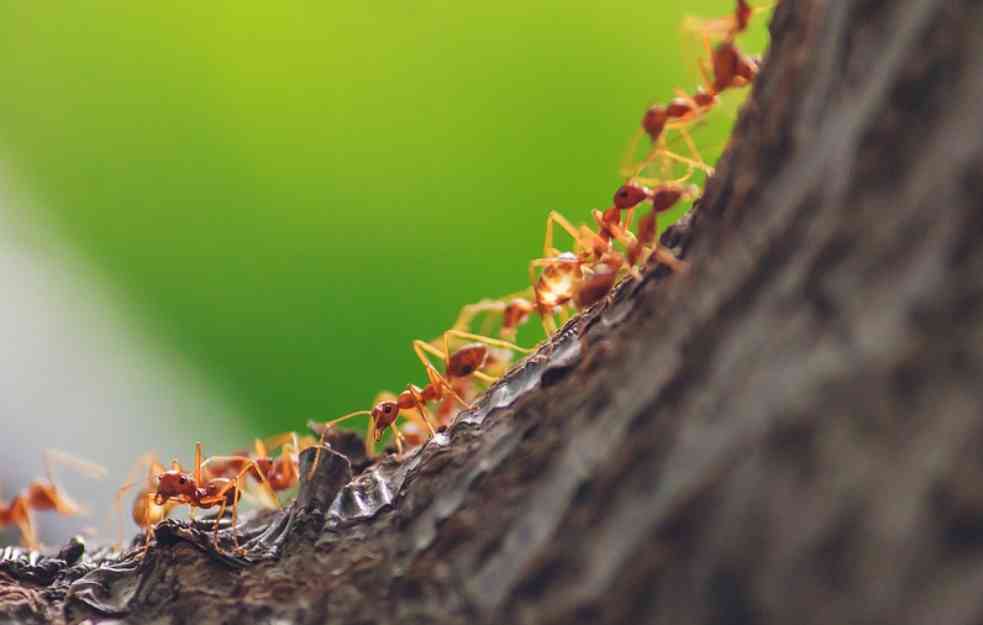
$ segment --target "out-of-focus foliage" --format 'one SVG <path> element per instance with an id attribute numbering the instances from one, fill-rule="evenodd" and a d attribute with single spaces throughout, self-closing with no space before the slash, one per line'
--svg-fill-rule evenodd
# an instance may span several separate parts
<path id="1" fill-rule="evenodd" d="M 245 411 L 257 433 L 300 428 L 307 418 L 324 418 L 368 405 L 376 390 L 425 381 L 409 347 L 411 338 L 431 338 L 449 324 L 461 304 L 525 287 L 527 262 L 541 252 L 545 213 L 556 208 L 578 221 L 609 202 L 621 157 L 647 103 L 670 99 L 674 87 L 695 87 L 700 42 L 680 35 L 683 15 L 723 15 L 733 8 L 728 0 L 681 3 L 428 3 L 182 2 L 3 3 L 0 20 L 0 157 L 64 235 L 110 279 L 147 332 L 196 363 L 202 374 Z M 720 151 L 737 106 L 731 99 L 695 134 L 708 159 Z M 751 52 L 764 49 L 763 18 L 741 42 Z"/>

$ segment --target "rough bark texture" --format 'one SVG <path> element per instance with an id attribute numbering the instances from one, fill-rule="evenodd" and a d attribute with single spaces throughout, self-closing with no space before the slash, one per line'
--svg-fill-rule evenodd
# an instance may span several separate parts
<path id="1" fill-rule="evenodd" d="M 619 291 L 618 300 L 577 321 L 507 385 L 531 387 L 516 400 L 490 399 L 484 417 L 462 422 L 403 465 L 384 463 L 384 480 L 358 491 L 387 501 L 378 511 L 340 487 L 362 468 L 332 452 L 290 511 L 251 522 L 246 559 L 217 558 L 201 531 L 169 522 L 146 557 L 99 564 L 99 554 L 33 562 L 11 553 L 0 570 L 0 618 L 58 622 L 123 618 L 136 623 L 546 623 L 981 622 L 983 615 L 983 307 L 983 132 L 983 5 L 975 0 L 784 1 L 774 15 L 771 48 L 728 150 L 691 221 L 665 237 L 693 263 L 688 275 L 663 279 L 659 269 Z M 383 483 L 395 488 L 391 500 L 377 494 Z"/>

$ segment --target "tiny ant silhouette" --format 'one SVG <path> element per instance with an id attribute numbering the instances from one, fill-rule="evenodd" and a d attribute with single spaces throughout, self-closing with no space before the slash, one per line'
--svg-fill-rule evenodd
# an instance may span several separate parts
<path id="1" fill-rule="evenodd" d="M 32 511 L 53 511 L 65 516 L 76 516 L 84 513 L 84 509 L 65 494 L 53 480 L 53 465 L 58 464 L 70 467 L 86 477 L 103 478 L 107 471 L 102 467 L 60 451 L 46 448 L 42 453 L 45 477 L 31 481 L 20 493 L 16 495 L 6 504 L 0 501 L 0 527 L 7 525 L 16 525 L 21 534 L 22 545 L 30 549 L 38 549 L 40 545 L 34 524 Z"/>

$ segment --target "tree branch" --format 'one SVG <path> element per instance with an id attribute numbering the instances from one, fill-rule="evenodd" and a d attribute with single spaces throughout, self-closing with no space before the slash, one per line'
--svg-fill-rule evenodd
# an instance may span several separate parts
<path id="1" fill-rule="evenodd" d="M 290 509 L 252 519 L 242 530 L 243 556 L 221 555 L 210 543 L 210 527 L 166 521 L 149 553 L 120 559 L 70 546 L 58 558 L 33 561 L 11 549 L 0 562 L 0 616 L 21 621 L 63 623 L 121 615 L 133 622 L 186 622 L 685 623 L 978 622 L 983 614 L 983 498 L 977 486 L 983 477 L 983 285 L 982 136 L 979 113 L 983 95 L 983 6 L 969 0 L 826 1 L 783 2 L 774 13 L 771 48 L 727 150 L 694 213 L 662 238 L 693 265 L 682 277 L 654 267 L 640 282 L 623 284 L 607 303 L 574 320 L 548 345 L 483 398 L 479 409 L 401 464 L 389 458 L 373 466 L 331 451 Z M 224 553 L 230 550 L 230 530 L 222 530 Z M 351 449 L 349 441 L 335 439 L 334 449 Z"/>

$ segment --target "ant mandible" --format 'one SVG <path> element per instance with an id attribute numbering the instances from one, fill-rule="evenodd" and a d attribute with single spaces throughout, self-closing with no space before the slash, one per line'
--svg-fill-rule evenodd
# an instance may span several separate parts
<path id="1" fill-rule="evenodd" d="M 104 478 L 107 470 L 100 466 L 54 449 L 42 450 L 45 478 L 32 481 L 6 505 L 0 502 L 0 527 L 7 525 L 16 525 L 21 534 L 22 544 L 30 549 L 38 549 L 40 545 L 34 525 L 32 511 L 53 511 L 65 516 L 74 516 L 84 513 L 83 508 L 72 500 L 55 483 L 53 477 L 53 465 L 57 463 L 71 467 L 86 477 Z"/>

